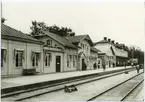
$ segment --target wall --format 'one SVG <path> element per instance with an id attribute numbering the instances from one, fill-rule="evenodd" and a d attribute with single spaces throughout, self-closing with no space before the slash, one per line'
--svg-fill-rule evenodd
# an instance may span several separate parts
<path id="1" fill-rule="evenodd" d="M 67 55 L 77 55 L 77 49 L 70 49 L 66 48 L 65 50 L 64 57 L 64 71 L 75 71 L 79 69 L 77 69 L 78 67 L 77 61 L 78 59 L 76 59 L 76 67 L 73 66 L 73 60 L 71 60 L 70 65 L 70 67 L 67 67 Z M 76 57 L 78 58 L 78 56 Z"/>
<path id="2" fill-rule="evenodd" d="M 6 57 L 6 61 L 2 61 L 4 62 L 3 67 L 1 67 L 1 75 L 8 75 L 9 72 L 8 69 L 9 64 L 8 63 L 9 59 L 8 61 L 8 53 L 9 55 L 8 51 L 8 45 L 9 47 L 8 42 L 8 40 L 5 40 L 1 39 L 2 44 L 1 42 L 1 48 L 6 49 L 7 51 Z"/>
<path id="3" fill-rule="evenodd" d="M 56 52 L 47 50 L 47 53 L 48 51 L 51 55 L 52 59 L 50 63 L 50 66 L 45 66 L 45 62 L 43 58 L 43 73 L 51 73 L 56 72 L 56 56 L 60 56 L 61 58 L 61 65 L 60 63 L 61 67 L 61 71 L 62 73 L 64 69 L 63 69 L 64 67 L 64 63 L 63 59 L 64 59 L 63 55 L 65 55 L 61 52 Z"/>
<path id="4" fill-rule="evenodd" d="M 43 55 L 43 48 L 42 50 L 43 46 L 44 45 L 39 45 L 35 44 L 27 43 L 27 57 L 26 55 L 27 59 L 27 64 L 26 62 L 27 66 L 27 69 L 36 68 L 36 71 L 40 73 L 44 72 L 43 71 L 42 69 L 43 67 L 42 63 Z M 39 53 L 40 51 L 40 58 L 38 63 L 38 67 L 34 67 L 32 66 L 32 62 L 31 57 L 32 51 L 37 52 Z"/>
<path id="5" fill-rule="evenodd" d="M 83 52 L 86 56 L 90 56 L 90 46 L 88 42 L 89 41 L 83 40 L 77 45 L 81 47 L 81 43 L 87 46 L 88 46 L 88 52 L 86 48 L 82 48 L 78 50 L 78 53 Z"/>
<path id="6" fill-rule="evenodd" d="M 90 59 L 90 66 L 89 64 L 90 69 L 94 69 L 94 66 L 93 66 L 95 62 L 97 66 L 96 68 L 97 70 L 98 64 L 98 54 L 93 52 L 91 52 L 91 57 L 96 57 L 96 59 Z"/>
<path id="7" fill-rule="evenodd" d="M 45 42 L 46 45 L 47 40 L 52 40 L 52 45 L 54 48 L 56 44 L 58 48 L 59 47 L 62 47 L 60 48 L 64 49 L 64 46 L 55 40 L 47 36 L 46 36 L 39 38 L 39 40 Z"/>
<path id="8" fill-rule="evenodd" d="M 42 46 L 41 46 L 37 44 L 33 44 L 22 42 L 7 40 L 2 39 L 2 48 L 6 48 L 7 49 L 7 53 L 6 64 L 5 64 L 3 69 L 2 67 L 2 75 L 21 75 L 23 70 L 24 69 L 28 69 L 32 68 L 31 53 L 32 50 L 39 51 L 43 51 L 41 50 L 40 50 Z M 24 50 L 24 55 L 23 66 L 21 67 L 17 67 L 15 66 L 14 53 L 14 49 L 20 50 Z M 40 70 L 42 64 L 41 63 L 40 61 L 39 63 L 39 67 L 36 69 L 40 72 L 41 72 L 41 68 Z"/>

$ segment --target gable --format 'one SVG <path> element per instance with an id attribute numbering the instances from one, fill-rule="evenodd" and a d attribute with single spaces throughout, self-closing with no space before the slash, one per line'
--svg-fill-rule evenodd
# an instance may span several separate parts
<path id="1" fill-rule="evenodd" d="M 68 40 L 72 43 L 77 45 L 84 40 L 89 41 L 87 42 L 91 45 L 89 46 L 93 46 L 94 45 L 90 37 L 88 36 L 90 35 L 79 35 L 77 36 L 67 37 Z"/>
<path id="2" fill-rule="evenodd" d="M 64 49 L 64 45 L 63 45 L 59 42 L 52 38 L 48 36 L 41 36 L 43 37 L 39 37 L 38 39 L 43 42 L 44 42 L 44 45 L 47 45 L 47 41 L 49 40 L 52 41 L 52 47 L 56 47 L 56 46 Z"/>

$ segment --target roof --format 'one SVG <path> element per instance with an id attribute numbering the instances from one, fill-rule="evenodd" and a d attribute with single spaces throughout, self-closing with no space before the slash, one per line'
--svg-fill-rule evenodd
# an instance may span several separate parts
<path id="1" fill-rule="evenodd" d="M 100 52 L 97 54 L 102 55 L 106 55 L 106 53 Z"/>
<path id="2" fill-rule="evenodd" d="M 42 42 L 34 38 L 23 33 L 22 32 L 8 26 L 4 24 L 1 24 L 1 34 L 3 39 L 7 39 L 12 40 L 20 41 L 34 43 L 42 43 Z"/>
<path id="3" fill-rule="evenodd" d="M 77 48 L 79 48 L 73 44 L 66 38 L 58 35 L 50 32 L 48 31 L 43 31 L 44 34 L 42 34 L 34 37 L 37 37 L 35 38 L 42 36 L 48 36 L 62 44 L 63 46 L 76 49 Z"/>
<path id="4" fill-rule="evenodd" d="M 85 39 L 89 41 L 90 45 L 93 46 L 94 45 L 90 37 L 88 36 L 90 35 L 85 34 L 87 35 L 81 35 L 68 37 L 66 38 L 72 43 L 78 43 L 83 40 Z"/>
<path id="5" fill-rule="evenodd" d="M 95 48 L 96 47 L 91 47 L 91 51 L 94 52 L 101 52 L 101 51 Z"/>
<path id="6" fill-rule="evenodd" d="M 102 39 L 104 40 L 99 41 L 93 44 L 104 43 L 112 43 L 107 40 Z"/>

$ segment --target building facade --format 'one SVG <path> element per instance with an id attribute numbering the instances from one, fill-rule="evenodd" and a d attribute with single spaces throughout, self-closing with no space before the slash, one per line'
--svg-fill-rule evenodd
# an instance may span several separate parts
<path id="1" fill-rule="evenodd" d="M 77 55 L 78 53 L 78 58 L 77 63 L 78 61 L 77 66 L 78 64 L 78 70 L 84 70 L 91 69 L 95 69 L 93 65 L 96 63 L 97 65 L 98 53 L 99 49 L 98 51 L 97 49 L 93 47 L 94 45 L 90 37 L 88 36 L 90 35 L 80 35 L 78 36 L 67 37 L 67 38 L 70 42 L 76 46 L 78 46 Z M 86 68 L 82 66 L 84 65 L 82 64 L 86 64 Z"/>
<path id="2" fill-rule="evenodd" d="M 1 38 L 2 36 L 1 45 L 1 75 L 7 76 L 12 75 L 21 75 L 23 73 L 23 69 L 34 69 L 37 71 L 35 72 L 41 73 L 42 71 L 42 58 L 43 52 L 42 54 L 43 48 L 42 50 L 43 43 L 31 37 L 24 34 L 23 33 L 12 28 L 3 24 L 1 24 Z"/>
<path id="3" fill-rule="evenodd" d="M 40 35 L 33 37 L 29 35 L 23 33 L 4 24 L 2 24 L 1 29 L 2 40 L 1 51 L 1 70 L 2 76 L 21 75 L 23 75 L 25 71 L 30 72 L 34 71 L 41 74 L 46 73 L 64 72 L 69 71 L 77 71 L 93 69 L 97 69 L 98 65 L 98 52 L 100 51 L 93 47 L 93 43 L 89 35 L 84 35 L 69 37 L 63 37 L 56 34 L 44 31 Z M 86 65 L 86 67 L 83 67 L 84 62 Z"/>
<path id="4" fill-rule="evenodd" d="M 96 43 L 95 42 L 95 47 L 101 51 L 103 53 L 105 53 L 105 57 L 106 56 L 104 60 L 105 60 L 105 64 L 107 68 L 108 67 L 123 66 L 126 62 L 127 64 L 128 57 L 128 53 L 126 49 L 125 50 L 125 46 L 124 44 L 120 44 L 116 43 L 116 45 L 114 41 L 111 41 L 111 39 L 107 39 L 107 37 L 104 37 L 104 39 Z"/>

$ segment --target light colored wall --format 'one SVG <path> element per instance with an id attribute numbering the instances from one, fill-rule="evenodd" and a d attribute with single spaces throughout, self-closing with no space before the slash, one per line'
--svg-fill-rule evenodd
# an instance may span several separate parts
<path id="1" fill-rule="evenodd" d="M 8 61 L 8 53 L 9 55 L 8 50 L 8 40 L 5 40 L 1 39 L 2 44 L 1 42 L 1 47 L 7 50 L 6 59 L 7 60 L 2 62 L 4 62 L 2 69 L 1 67 L 1 75 L 8 75 L 8 65 L 9 67 L 8 63 L 9 59 Z"/>
<path id="2" fill-rule="evenodd" d="M 78 53 L 83 52 L 85 54 L 85 56 L 83 55 L 81 56 L 81 58 L 78 60 L 78 68 L 80 70 L 82 69 L 82 59 L 85 59 L 85 61 L 87 65 L 87 69 L 92 69 L 90 68 L 91 66 L 90 66 L 90 60 L 85 58 L 88 57 L 88 58 L 90 57 L 90 54 L 91 52 L 90 52 L 90 44 L 88 43 L 88 41 L 84 40 L 81 41 L 80 43 L 77 45 L 81 47 L 81 43 L 83 43 L 83 44 L 88 46 L 88 51 L 86 50 L 86 48 L 82 48 L 78 50 Z M 85 56 L 87 56 L 85 57 Z"/>
<path id="3" fill-rule="evenodd" d="M 28 69 L 32 68 L 31 54 L 31 50 L 39 51 L 43 51 L 41 49 L 42 46 L 41 46 L 37 44 L 33 44 L 22 42 L 7 40 L 3 40 L 2 38 L 2 48 L 5 47 L 3 48 L 7 48 L 7 58 L 6 63 L 7 63 L 3 69 L 2 67 L 2 75 L 21 75 L 23 70 L 24 69 Z M 14 49 L 17 49 L 24 50 L 24 55 L 23 66 L 21 67 L 17 67 L 15 66 L 14 53 Z M 39 67 L 37 69 L 40 73 L 41 68 L 40 70 L 42 64 L 41 63 L 40 61 L 39 63 Z"/>
<path id="4" fill-rule="evenodd" d="M 55 40 L 47 36 L 43 36 L 45 37 L 39 38 L 39 40 L 45 42 L 46 45 L 47 40 L 52 40 L 52 46 L 54 47 L 56 44 L 59 48 L 60 47 L 64 49 L 64 46 Z"/>
<path id="5" fill-rule="evenodd" d="M 27 64 L 26 62 L 27 66 L 27 69 L 36 68 L 36 71 L 40 73 L 41 72 L 42 74 L 42 68 L 43 68 L 42 64 L 43 54 L 43 48 L 42 50 L 43 45 L 39 45 L 35 44 L 27 43 L 27 57 L 26 55 L 27 59 Z M 40 58 L 38 63 L 38 67 L 34 67 L 32 66 L 32 62 L 31 57 L 32 51 L 36 52 L 40 52 Z"/>
<path id="6" fill-rule="evenodd" d="M 76 71 L 78 67 L 78 65 L 76 65 L 76 67 L 73 66 L 73 60 L 70 62 L 70 67 L 67 67 L 67 55 L 77 55 L 77 50 L 76 49 L 65 49 L 65 53 L 64 53 L 64 71 Z M 76 63 L 77 64 L 77 63 Z"/>
<path id="7" fill-rule="evenodd" d="M 98 54 L 93 52 L 91 52 L 91 56 L 96 57 L 97 57 L 96 61 L 94 58 L 94 60 L 90 60 L 89 64 L 90 63 L 89 65 L 90 69 L 94 69 L 93 65 L 94 65 L 95 62 L 98 67 L 97 63 L 98 65 Z M 96 66 L 96 68 L 97 68 L 97 67 Z"/>
<path id="8" fill-rule="evenodd" d="M 88 42 L 89 41 L 83 40 L 77 45 L 81 47 L 81 43 L 82 43 L 88 46 L 88 52 L 87 50 L 82 48 L 78 50 L 78 53 L 83 52 L 86 56 L 90 56 L 90 46 Z"/>
<path id="9" fill-rule="evenodd" d="M 114 56 L 110 48 L 112 45 L 107 43 L 100 43 L 96 45 L 95 44 L 95 48 L 99 49 L 101 52 L 106 53 L 107 56 Z"/>
<path id="10" fill-rule="evenodd" d="M 53 51 L 49 51 L 47 52 L 51 53 L 52 59 L 50 63 L 50 66 L 45 66 L 45 61 L 43 61 L 44 73 L 51 73 L 56 72 L 56 56 L 60 56 L 61 58 L 61 72 L 65 71 L 64 70 L 64 63 L 63 58 L 64 60 L 63 53 L 59 52 L 53 52 L 55 51 L 51 52 Z"/>

